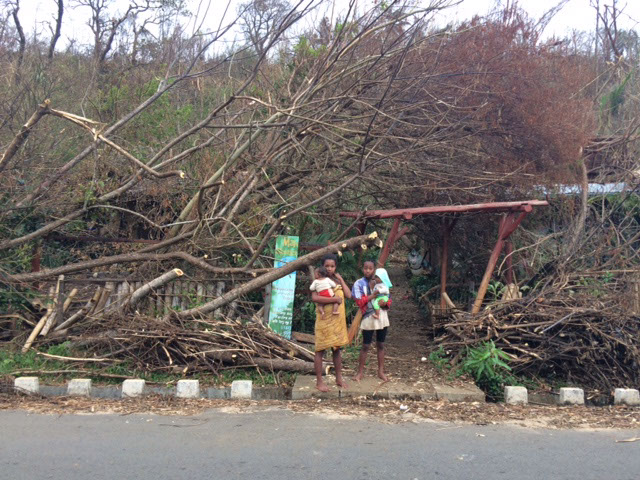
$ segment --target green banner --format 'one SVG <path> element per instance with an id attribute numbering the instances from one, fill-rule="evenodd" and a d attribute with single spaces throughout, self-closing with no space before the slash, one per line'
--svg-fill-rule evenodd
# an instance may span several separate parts
<path id="1" fill-rule="evenodd" d="M 290 274 L 277 280 L 272 283 L 270 308 L 269 313 L 269 325 L 273 331 L 288 339 L 291 338 L 292 321 L 296 275 L 295 271 Z M 298 258 L 299 236 L 277 236 L 276 241 L 275 258 L 274 267 L 278 268 Z"/>

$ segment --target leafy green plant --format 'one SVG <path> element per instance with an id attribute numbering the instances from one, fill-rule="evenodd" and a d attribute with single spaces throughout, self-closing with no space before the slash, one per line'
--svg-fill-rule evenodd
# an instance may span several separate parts
<path id="1" fill-rule="evenodd" d="M 511 367 L 506 363 L 509 359 L 508 355 L 496 346 L 494 342 L 491 340 L 483 343 L 475 347 L 468 348 L 465 357 L 459 370 L 461 374 L 466 373 L 472 376 L 478 386 L 488 395 L 491 400 L 498 400 L 502 398 L 505 383 L 515 384 L 519 383 L 511 373 Z"/>
<path id="2" fill-rule="evenodd" d="M 443 347 L 439 345 L 439 348 L 430 353 L 428 358 L 438 371 L 443 372 L 451 368 L 450 361 Z"/>
<path id="3" fill-rule="evenodd" d="M 15 312 L 29 310 L 30 305 L 30 301 L 38 296 L 38 291 L 29 289 L 19 290 L 8 284 L 5 288 L 0 288 L 0 312 Z"/>
<path id="4" fill-rule="evenodd" d="M 494 301 L 498 300 L 500 296 L 505 290 L 505 285 L 501 282 L 496 280 L 490 282 L 487 288 L 487 292 L 490 296 L 490 300 Z"/>
<path id="5" fill-rule="evenodd" d="M 578 285 L 585 288 L 590 295 L 596 297 L 601 297 L 607 294 L 607 289 L 606 285 L 611 283 L 614 279 L 614 274 L 611 272 L 607 272 L 602 275 L 598 277 L 580 277 L 578 281 Z M 571 292 L 575 292 L 572 289 Z"/>
<path id="6" fill-rule="evenodd" d="M 627 84 L 633 75 L 631 71 L 620 84 L 615 87 L 607 94 L 603 95 L 601 102 L 601 112 L 605 114 L 610 113 L 613 117 L 617 116 L 620 108 L 623 104 L 625 99 L 625 92 Z"/>

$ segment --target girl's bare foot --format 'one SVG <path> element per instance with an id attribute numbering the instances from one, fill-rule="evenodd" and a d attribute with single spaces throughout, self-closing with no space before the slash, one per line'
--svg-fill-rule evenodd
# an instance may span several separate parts
<path id="1" fill-rule="evenodd" d="M 378 372 L 378 377 L 385 382 L 388 382 L 389 380 L 388 376 L 383 372 Z"/>
<path id="2" fill-rule="evenodd" d="M 348 387 L 346 383 L 343 379 L 339 379 L 341 380 L 336 380 L 336 385 L 341 388 L 343 389 L 347 389 Z"/>
<path id="3" fill-rule="evenodd" d="M 323 383 L 317 383 L 316 387 L 318 391 L 323 392 L 329 392 L 330 390 L 330 389 L 326 384 L 322 382 Z"/>
<path id="4" fill-rule="evenodd" d="M 363 373 L 359 372 L 353 378 L 354 381 L 359 382 L 363 379 Z"/>

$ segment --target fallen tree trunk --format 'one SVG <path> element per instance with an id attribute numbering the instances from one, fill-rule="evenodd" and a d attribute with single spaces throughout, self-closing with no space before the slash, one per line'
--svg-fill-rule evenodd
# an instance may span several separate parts
<path id="1" fill-rule="evenodd" d="M 314 373 L 314 363 L 310 362 L 306 362 L 299 360 L 285 360 L 277 359 L 253 358 L 255 365 L 266 370 L 275 370 L 290 371 L 304 373 Z"/>
<path id="2" fill-rule="evenodd" d="M 92 298 L 79 310 L 68 319 L 60 324 L 54 328 L 54 332 L 63 331 L 61 330 L 67 329 L 82 319 L 91 312 L 101 298 L 103 293 L 103 288 L 99 287 Z"/>
<path id="3" fill-rule="evenodd" d="M 254 357 L 253 356 L 248 359 L 240 358 L 239 355 L 231 352 L 218 351 L 212 352 L 205 352 L 206 356 L 226 364 L 232 364 L 244 367 L 256 366 L 268 370 L 276 370 L 291 371 L 303 373 L 312 373 L 314 370 L 314 363 L 300 360 L 293 360 L 272 358 Z"/>
<path id="4" fill-rule="evenodd" d="M 133 292 L 125 306 L 125 308 L 133 309 L 139 301 L 150 293 L 155 289 L 162 286 L 183 275 L 182 270 L 175 268 L 152 280 Z"/>
<path id="5" fill-rule="evenodd" d="M 37 281 L 63 274 L 67 274 L 120 263 L 129 263 L 153 261 L 163 261 L 180 259 L 196 267 L 211 273 L 220 274 L 230 274 L 234 273 L 239 274 L 245 273 L 253 276 L 272 270 L 270 269 L 254 269 L 250 270 L 243 268 L 225 268 L 215 267 L 209 264 L 205 261 L 183 252 L 172 252 L 168 253 L 160 254 L 147 253 L 149 254 L 136 253 L 117 255 L 106 257 L 66 265 L 51 269 L 44 269 L 37 272 L 9 275 L 5 276 L 5 281 L 10 282 L 28 282 Z"/>
<path id="6" fill-rule="evenodd" d="M 345 241 L 336 243 L 310 253 L 269 272 L 242 285 L 201 306 L 180 312 L 170 312 L 169 316 L 175 316 L 182 319 L 199 316 L 203 316 L 214 311 L 240 297 L 250 292 L 261 288 L 299 269 L 318 261 L 325 255 L 331 253 L 340 253 L 344 250 L 351 249 L 360 246 L 380 245 L 382 243 L 378 237 L 377 232 L 371 234 L 358 236 Z"/>
<path id="7" fill-rule="evenodd" d="M 315 344 L 315 335 L 311 334 L 308 334 L 300 332 L 292 332 L 292 338 L 297 341 L 300 342 L 310 344 Z"/>
<path id="8" fill-rule="evenodd" d="M 19 132 L 15 137 L 0 159 L 0 172 L 6 169 L 12 159 L 21 146 L 26 140 L 32 129 L 36 124 L 47 112 L 49 108 L 50 100 L 46 99 L 43 103 L 39 105 L 37 109 L 34 113 L 28 120 L 26 124 L 22 126 Z"/>
<path id="9" fill-rule="evenodd" d="M 281 336 L 266 329 L 265 326 L 265 335 L 269 338 L 278 343 L 285 348 L 292 350 L 296 353 L 303 357 L 312 362 L 314 361 L 314 353 L 288 340 Z"/>

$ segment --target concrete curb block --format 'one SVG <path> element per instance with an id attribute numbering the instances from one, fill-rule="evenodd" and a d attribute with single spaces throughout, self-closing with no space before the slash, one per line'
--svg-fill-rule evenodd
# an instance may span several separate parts
<path id="1" fill-rule="evenodd" d="M 122 385 L 122 397 L 137 397 L 143 395 L 145 392 L 146 381 L 142 379 L 125 379 Z"/>
<path id="2" fill-rule="evenodd" d="M 614 405 L 640 406 L 640 391 L 636 389 L 616 388 L 614 394 Z"/>
<path id="3" fill-rule="evenodd" d="M 252 380 L 237 380 L 232 382 L 231 391 L 231 398 L 236 399 L 252 399 Z"/>
<path id="4" fill-rule="evenodd" d="M 39 377 L 17 377 L 14 381 L 14 388 L 25 393 L 34 394 L 40 393 Z"/>
<path id="5" fill-rule="evenodd" d="M 560 388 L 559 395 L 558 403 L 561 405 L 584 405 L 585 401 L 584 390 L 579 388 Z"/>
<path id="6" fill-rule="evenodd" d="M 199 380 L 179 380 L 176 385 L 176 397 L 181 398 L 200 398 L 200 389 Z"/>
<path id="7" fill-rule="evenodd" d="M 504 399 L 506 404 L 511 405 L 528 405 L 528 391 L 526 387 L 518 386 L 505 386 L 504 391 Z"/>
<path id="8" fill-rule="evenodd" d="M 74 396 L 90 396 L 92 389 L 92 383 L 91 379 L 73 379 L 69 381 L 67 389 L 67 394 Z"/>

